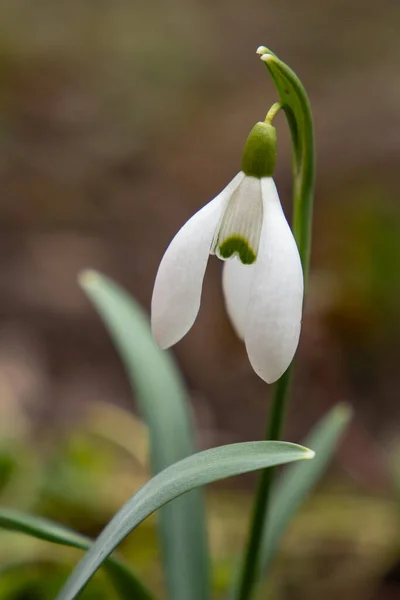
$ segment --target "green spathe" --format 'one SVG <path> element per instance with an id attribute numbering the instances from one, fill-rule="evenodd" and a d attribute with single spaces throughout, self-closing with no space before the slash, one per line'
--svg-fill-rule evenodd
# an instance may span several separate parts
<path id="1" fill-rule="evenodd" d="M 233 235 L 226 239 L 219 247 L 219 252 L 221 256 L 225 259 L 229 259 L 233 254 L 237 253 L 240 259 L 243 264 L 251 264 L 255 262 L 256 258 L 256 253 L 252 249 L 246 239 L 242 237 L 237 235 Z"/>
<path id="2" fill-rule="evenodd" d="M 245 174 L 249 176 L 253 176 L 259 178 L 273 176 L 274 172 L 277 154 L 277 146 L 276 129 L 271 124 L 263 122 L 258 122 L 251 131 L 246 141 L 242 161 L 242 169 Z"/>

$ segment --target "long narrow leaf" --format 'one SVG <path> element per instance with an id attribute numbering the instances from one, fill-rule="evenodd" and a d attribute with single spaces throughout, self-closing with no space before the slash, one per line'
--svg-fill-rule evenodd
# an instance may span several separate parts
<path id="1" fill-rule="evenodd" d="M 176 463 L 155 476 L 148 482 L 126 503 L 105 528 L 93 546 L 78 565 L 56 600 L 73 600 L 107 557 L 125 537 L 147 517 L 166 503 L 196 487 L 205 485 L 217 480 L 247 472 L 303 459 L 312 458 L 315 454 L 306 448 L 291 443 L 266 441 L 268 442 L 252 442 L 228 445 L 200 452 Z"/>
<path id="2" fill-rule="evenodd" d="M 192 454 L 195 450 L 193 433 L 188 412 L 184 385 L 170 353 L 160 350 L 153 340 L 147 317 L 144 312 L 125 291 L 109 279 L 94 271 L 87 271 L 80 276 L 80 283 L 102 318 L 124 363 L 139 406 L 139 410 L 149 429 L 152 470 L 152 474 L 156 474 L 168 466 Z M 210 596 L 210 581 L 203 492 L 199 488 L 161 510 L 159 523 L 169 600 L 208 600 Z"/>
<path id="3" fill-rule="evenodd" d="M 326 469 L 348 425 L 352 415 L 351 410 L 347 405 L 339 404 L 323 417 L 304 441 L 305 445 L 311 447 L 315 452 L 316 456 L 313 461 L 290 466 L 286 468 L 279 482 L 273 492 L 269 512 L 268 525 L 262 543 L 261 569 L 264 576 L 276 552 L 285 531 L 298 508 L 305 500 Z"/>
<path id="4" fill-rule="evenodd" d="M 92 546 L 93 541 L 86 537 L 64 526 L 44 518 L 27 514 L 19 511 L 4 508 L 0 508 L 0 528 L 22 533 L 26 534 L 33 537 L 61 545 L 73 547 L 84 550 L 88 550 Z M 113 582 L 114 586 L 123 600 L 151 600 L 152 596 L 150 594 L 126 565 L 111 555 L 107 560 L 105 564 L 110 578 Z"/>
<path id="5" fill-rule="evenodd" d="M 270 74 L 279 95 L 280 102 L 285 112 L 291 133 L 293 150 L 293 231 L 299 250 L 306 285 L 308 280 L 309 260 L 311 245 L 311 234 L 315 171 L 314 129 L 310 103 L 303 85 L 294 72 L 269 49 L 264 47 L 257 52 L 262 53 L 262 58 Z"/>

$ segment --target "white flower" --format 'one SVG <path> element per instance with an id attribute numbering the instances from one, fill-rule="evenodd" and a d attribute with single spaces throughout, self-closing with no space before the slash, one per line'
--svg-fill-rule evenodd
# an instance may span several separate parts
<path id="1" fill-rule="evenodd" d="M 221 193 L 189 219 L 172 240 L 161 261 L 154 286 L 151 315 L 153 336 L 162 349 L 177 343 L 191 328 L 199 311 L 204 274 L 210 253 L 225 261 L 223 272 L 223 288 L 228 314 L 239 337 L 244 340 L 251 365 L 259 376 L 270 384 L 280 377 L 288 367 L 297 348 L 300 332 L 303 295 L 303 274 L 297 246 L 282 209 L 273 178 L 264 174 L 272 169 L 260 169 L 258 163 L 253 171 L 261 176 L 248 175 L 249 161 L 243 160 L 247 173 L 241 171 Z"/>

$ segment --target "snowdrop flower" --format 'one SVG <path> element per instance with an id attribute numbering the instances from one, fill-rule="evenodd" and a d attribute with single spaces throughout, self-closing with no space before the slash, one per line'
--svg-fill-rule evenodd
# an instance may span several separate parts
<path id="1" fill-rule="evenodd" d="M 276 130 L 271 124 L 260 122 L 251 130 L 245 146 L 241 170 L 220 194 L 191 217 L 178 232 L 165 252 L 159 267 L 153 291 L 151 315 L 153 335 L 159 346 L 164 349 L 178 342 L 192 327 L 200 307 L 203 280 L 210 253 L 224 261 L 222 282 L 227 311 L 237 335 L 244 340 L 251 365 L 257 374 L 269 384 L 277 380 L 287 369 L 297 348 L 300 332 L 303 296 L 303 274 L 297 246 L 282 209 L 273 178 L 276 156 Z"/>

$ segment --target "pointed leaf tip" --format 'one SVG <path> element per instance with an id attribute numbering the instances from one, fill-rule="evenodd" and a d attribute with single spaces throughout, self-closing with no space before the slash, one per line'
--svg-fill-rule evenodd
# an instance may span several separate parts
<path id="1" fill-rule="evenodd" d="M 99 274 L 96 270 L 92 269 L 84 269 L 78 273 L 78 284 L 84 289 L 85 289 L 89 288 L 92 284 L 98 280 L 99 276 Z"/>
<path id="2" fill-rule="evenodd" d="M 264 62 L 268 62 L 275 57 L 270 53 L 268 52 L 261 54 L 260 59 Z"/>
<path id="3" fill-rule="evenodd" d="M 160 471 L 169 465 L 189 455 L 194 451 L 191 421 L 186 401 L 187 393 L 178 370 L 170 354 L 160 351 L 151 334 L 148 318 L 140 305 L 119 285 L 98 271 L 86 269 L 79 274 L 79 284 L 98 312 L 107 328 L 124 364 L 136 397 L 138 409 L 149 429 L 151 452 L 151 467 L 153 473 Z M 166 579 L 167 596 L 176 600 L 186 600 L 188 589 L 193 591 L 190 600 L 204 600 L 209 597 L 208 554 L 202 491 L 196 490 L 168 506 L 164 507 L 159 520 L 164 568 Z M 185 550 L 190 546 L 190 553 Z"/>
<path id="4" fill-rule="evenodd" d="M 107 557 L 126 536 L 154 511 L 191 490 L 225 478 L 269 467 L 273 467 L 306 458 L 311 458 L 311 451 L 302 446 L 285 442 L 265 441 L 239 443 L 210 449 L 194 454 L 171 465 L 156 475 L 131 497 L 105 528 L 95 543 L 76 568 L 57 597 L 57 600 L 73 600 Z"/>
<path id="5" fill-rule="evenodd" d="M 332 412 L 337 416 L 337 418 L 341 417 L 345 422 L 349 421 L 353 415 L 353 408 L 348 404 L 344 402 L 337 404 L 334 408 Z"/>

